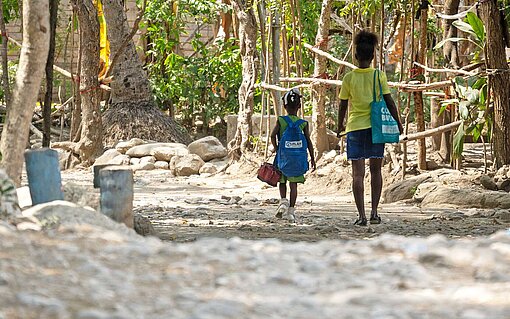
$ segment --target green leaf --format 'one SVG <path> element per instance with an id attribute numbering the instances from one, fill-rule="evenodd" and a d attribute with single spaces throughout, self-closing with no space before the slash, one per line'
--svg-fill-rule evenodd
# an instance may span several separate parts
<path id="1" fill-rule="evenodd" d="M 457 20 L 452 23 L 456 28 L 460 30 L 476 37 L 478 37 L 477 36 L 471 24 L 465 22 L 460 20 Z"/>
<path id="2" fill-rule="evenodd" d="M 472 88 L 476 89 L 480 89 L 483 85 L 487 83 L 486 80 L 487 82 L 486 78 L 482 77 L 478 79 L 477 80 L 472 86 Z"/>
<path id="3" fill-rule="evenodd" d="M 465 133 L 463 124 L 461 124 L 458 128 L 454 136 L 453 141 L 453 157 L 454 159 L 459 158 L 461 157 L 463 150 L 464 139 Z"/>
<path id="4" fill-rule="evenodd" d="M 484 25 L 482 21 L 476 14 L 472 12 L 468 12 L 466 18 L 467 21 L 472 28 L 476 36 L 480 42 L 484 42 L 485 38 L 485 32 Z"/>
<path id="5" fill-rule="evenodd" d="M 435 50 L 440 48 L 446 43 L 450 41 L 451 42 L 468 41 L 468 39 L 467 38 L 451 37 L 453 38 L 448 38 L 441 41 L 433 48 Z"/>

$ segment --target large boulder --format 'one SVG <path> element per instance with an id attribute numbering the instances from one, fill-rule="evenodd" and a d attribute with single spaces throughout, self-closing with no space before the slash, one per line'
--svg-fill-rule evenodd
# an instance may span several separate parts
<path id="1" fill-rule="evenodd" d="M 179 176 L 188 176 L 192 175 L 199 174 L 200 168 L 206 163 L 198 155 L 194 154 L 191 154 L 183 156 L 177 156 L 173 157 L 169 164 L 170 168 L 174 175 Z"/>
<path id="2" fill-rule="evenodd" d="M 221 158 L 227 156 L 227 150 L 216 137 L 212 136 L 208 136 L 195 141 L 188 145 L 189 152 L 193 154 L 197 154 L 202 160 L 207 161 L 217 158 Z"/>
<path id="3" fill-rule="evenodd" d="M 130 148 L 126 153 L 126 154 L 132 157 L 138 157 L 151 156 L 155 154 L 155 149 L 162 147 L 178 149 L 174 152 L 185 152 L 181 149 L 186 148 L 186 145 L 178 143 L 150 143 L 146 144 L 140 145 Z M 161 159 L 157 158 L 159 160 Z"/>
<path id="4" fill-rule="evenodd" d="M 152 149 L 151 155 L 155 157 L 157 161 L 164 161 L 169 162 L 173 156 L 182 156 L 186 155 L 190 153 L 186 145 L 178 143 L 173 143 L 173 145 L 171 145 L 159 147 Z"/>
<path id="5" fill-rule="evenodd" d="M 469 189 L 457 189 L 449 187 L 439 187 L 428 193 L 421 202 L 422 207 L 430 207 L 445 206 L 459 208 L 459 207 L 482 208 L 486 209 L 495 208 L 501 208 L 506 209 L 510 208 L 510 194 L 504 192 L 492 191 L 487 191 L 475 192 Z"/>
<path id="6" fill-rule="evenodd" d="M 7 174 L 5 170 L 0 169 L 0 220 L 9 220 L 15 217 L 19 217 L 21 212 L 19 205 L 17 193 L 16 188 L 14 183 Z"/>
<path id="7" fill-rule="evenodd" d="M 110 149 L 108 150 L 107 150 L 100 156 L 95 160 L 94 165 L 101 165 L 110 164 L 110 160 L 111 161 L 118 156 L 122 154 L 121 153 L 115 149 Z"/>
<path id="8" fill-rule="evenodd" d="M 116 150 L 121 153 L 124 154 L 130 149 L 133 147 L 147 143 L 145 141 L 139 138 L 132 138 L 131 140 L 127 141 L 122 141 L 116 144 L 115 147 Z"/>
<path id="9" fill-rule="evenodd" d="M 402 181 L 391 184 L 384 192 L 383 197 L 385 203 L 390 203 L 395 202 L 400 200 L 411 199 L 415 193 L 419 185 L 424 182 L 432 179 L 431 175 L 429 173 L 425 174 L 421 174 Z"/>

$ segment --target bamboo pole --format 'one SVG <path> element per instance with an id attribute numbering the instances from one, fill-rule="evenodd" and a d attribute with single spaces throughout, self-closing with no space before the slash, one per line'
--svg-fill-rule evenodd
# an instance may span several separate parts
<path id="1" fill-rule="evenodd" d="M 422 139 L 440 134 L 444 132 L 450 131 L 456 128 L 463 123 L 463 120 L 459 120 L 439 127 L 411 134 L 405 135 L 400 136 L 400 141 L 403 142 L 408 142 L 410 141 Z"/>
<path id="2" fill-rule="evenodd" d="M 353 64 L 346 61 L 341 60 L 322 50 L 309 44 L 305 43 L 304 44 L 305 48 L 306 48 L 313 52 L 329 59 L 334 62 L 338 64 L 347 66 L 348 67 L 353 69 L 357 69 L 358 67 Z"/>

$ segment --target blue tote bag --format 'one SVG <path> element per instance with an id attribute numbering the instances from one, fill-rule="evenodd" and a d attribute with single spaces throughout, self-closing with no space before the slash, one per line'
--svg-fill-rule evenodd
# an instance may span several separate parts
<path id="1" fill-rule="evenodd" d="M 398 143 L 400 134 L 398 125 L 397 123 L 389 111 L 383 98 L 382 87 L 379 76 L 379 71 L 377 68 L 374 72 L 373 91 L 373 100 L 371 104 L 371 115 L 372 137 L 372 141 L 374 144 L 387 143 Z M 376 96 L 376 75 L 379 88 L 379 96 Z"/>

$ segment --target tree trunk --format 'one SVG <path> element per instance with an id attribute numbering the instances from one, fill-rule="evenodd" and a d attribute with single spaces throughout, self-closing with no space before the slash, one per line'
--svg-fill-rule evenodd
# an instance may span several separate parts
<path id="1" fill-rule="evenodd" d="M 496 0 L 480 1 L 479 10 L 480 18 L 484 23 L 486 34 L 486 64 L 488 76 L 488 81 L 490 86 L 491 96 L 494 102 L 494 127 L 493 132 L 494 158 L 496 167 L 500 167 L 504 165 L 510 164 L 510 125 L 510 88 L 508 83 L 510 83 L 510 74 L 505 53 L 505 43 L 503 35 L 503 26 L 501 25 L 500 14 Z"/>
<path id="2" fill-rule="evenodd" d="M 329 145 L 328 144 L 326 126 L 325 97 L 325 84 L 312 85 L 312 95 L 313 111 L 312 116 L 313 130 L 311 134 L 311 139 L 317 154 L 316 159 L 320 158 L 323 152 L 328 150 Z M 323 51 L 327 51 L 328 37 L 330 26 L 331 7 L 332 1 L 330 0 L 323 0 L 320 18 L 319 17 L 318 29 L 315 42 L 316 46 Z M 314 60 L 314 77 L 322 77 L 326 71 L 326 58 L 320 55 L 316 54 Z"/>
<path id="3" fill-rule="evenodd" d="M 136 52 L 133 40 L 129 39 L 127 45 L 122 49 L 122 45 L 129 36 L 130 31 L 122 0 L 103 0 L 104 15 L 106 20 L 108 38 L 110 41 L 112 57 L 117 51 L 122 50 L 118 59 L 112 70 L 113 80 L 111 84 L 111 105 L 103 115 L 104 141 L 106 145 L 112 145 L 118 141 L 136 137 L 147 140 L 154 140 L 162 142 L 174 142 L 189 143 L 191 139 L 188 133 L 173 120 L 158 109 L 153 98 L 148 79 Z"/>
<path id="4" fill-rule="evenodd" d="M 279 9 L 275 8 L 272 15 L 273 19 L 271 26 L 272 30 L 271 32 L 272 38 L 271 42 L 272 46 L 272 79 L 271 83 L 276 85 L 280 85 L 280 63 L 281 59 L 280 40 L 281 29 L 280 18 L 281 13 Z M 272 91 L 273 96 L 276 110 L 276 114 L 283 115 L 283 107 L 281 99 L 281 92 L 274 90 L 276 91 Z"/>
<path id="5" fill-rule="evenodd" d="M 443 48 L 443 54 L 446 60 L 449 64 L 455 68 L 459 68 L 458 49 L 457 42 L 447 41 Z M 443 35 L 443 39 L 457 37 L 457 28 L 452 25 L 454 20 L 444 19 L 442 24 L 444 30 Z M 449 15 L 453 15 L 458 13 L 459 6 L 460 0 L 446 0 L 443 8 L 445 14 Z"/>
<path id="6" fill-rule="evenodd" d="M 1 58 L 2 60 L 2 84 L 4 92 L 4 98 L 7 108 L 10 104 L 11 94 L 9 82 L 8 67 L 8 45 L 7 36 L 2 36 Z M 6 26 L 4 21 L 3 8 L 3 0 L 0 0 L 0 31 L 2 35 L 6 35 L 7 34 L 6 30 Z"/>
<path id="7" fill-rule="evenodd" d="M 249 138 L 252 134 L 251 116 L 253 112 L 255 84 L 258 72 L 257 68 L 258 62 L 256 45 L 257 37 L 257 26 L 255 16 L 252 7 L 253 3 L 249 0 L 236 0 L 232 2 L 239 25 L 239 43 L 242 62 L 242 82 L 238 92 L 239 106 L 239 110 L 236 133 L 233 141 L 229 143 L 234 158 L 240 158 L 241 155 L 246 152 L 249 145 Z"/>
<path id="8" fill-rule="evenodd" d="M 22 46 L 11 105 L 8 109 L 0 143 L 0 149 L 2 156 L 2 166 L 18 187 L 20 185 L 22 172 L 24 150 L 27 144 L 29 129 L 38 95 L 40 85 L 43 75 L 48 52 L 50 32 L 49 17 L 49 0 L 23 0 L 23 46 Z"/>
<path id="9" fill-rule="evenodd" d="M 420 33 L 418 55 L 418 62 L 423 65 L 425 65 L 425 56 L 427 48 L 427 11 L 428 13 L 427 5 L 423 5 L 419 7 L 425 6 L 425 8 L 421 9 L 420 22 Z M 421 132 L 425 130 L 424 114 L 423 99 L 423 95 L 421 91 L 413 93 L 415 105 L 415 119 L 417 127 L 417 131 Z M 425 139 L 420 139 L 417 141 L 418 149 L 418 168 L 423 170 L 427 169 L 426 158 L 426 148 Z M 422 0 L 422 3 L 428 1 L 426 0 Z"/>
<path id="10" fill-rule="evenodd" d="M 48 56 L 45 69 L 46 77 L 46 90 L 44 103 L 43 108 L 43 138 L 42 143 L 43 147 L 49 147 L 51 139 L 51 110 L 53 90 L 53 68 L 55 52 L 55 42 L 56 34 L 57 18 L 58 4 L 59 0 L 55 0 L 49 2 L 50 8 L 50 39 Z"/>
<path id="11" fill-rule="evenodd" d="M 99 105 L 100 99 L 100 91 L 98 79 L 100 54 L 99 22 L 96 7 L 91 0 L 72 0 L 73 5 L 76 7 L 77 14 L 80 26 L 80 53 L 82 58 L 81 63 L 81 71 L 79 75 L 79 93 L 81 97 L 81 108 L 82 112 L 80 140 L 75 148 L 79 156 L 82 163 L 88 164 L 92 164 L 96 157 L 100 155 L 103 149 L 102 138 L 102 124 Z"/>

